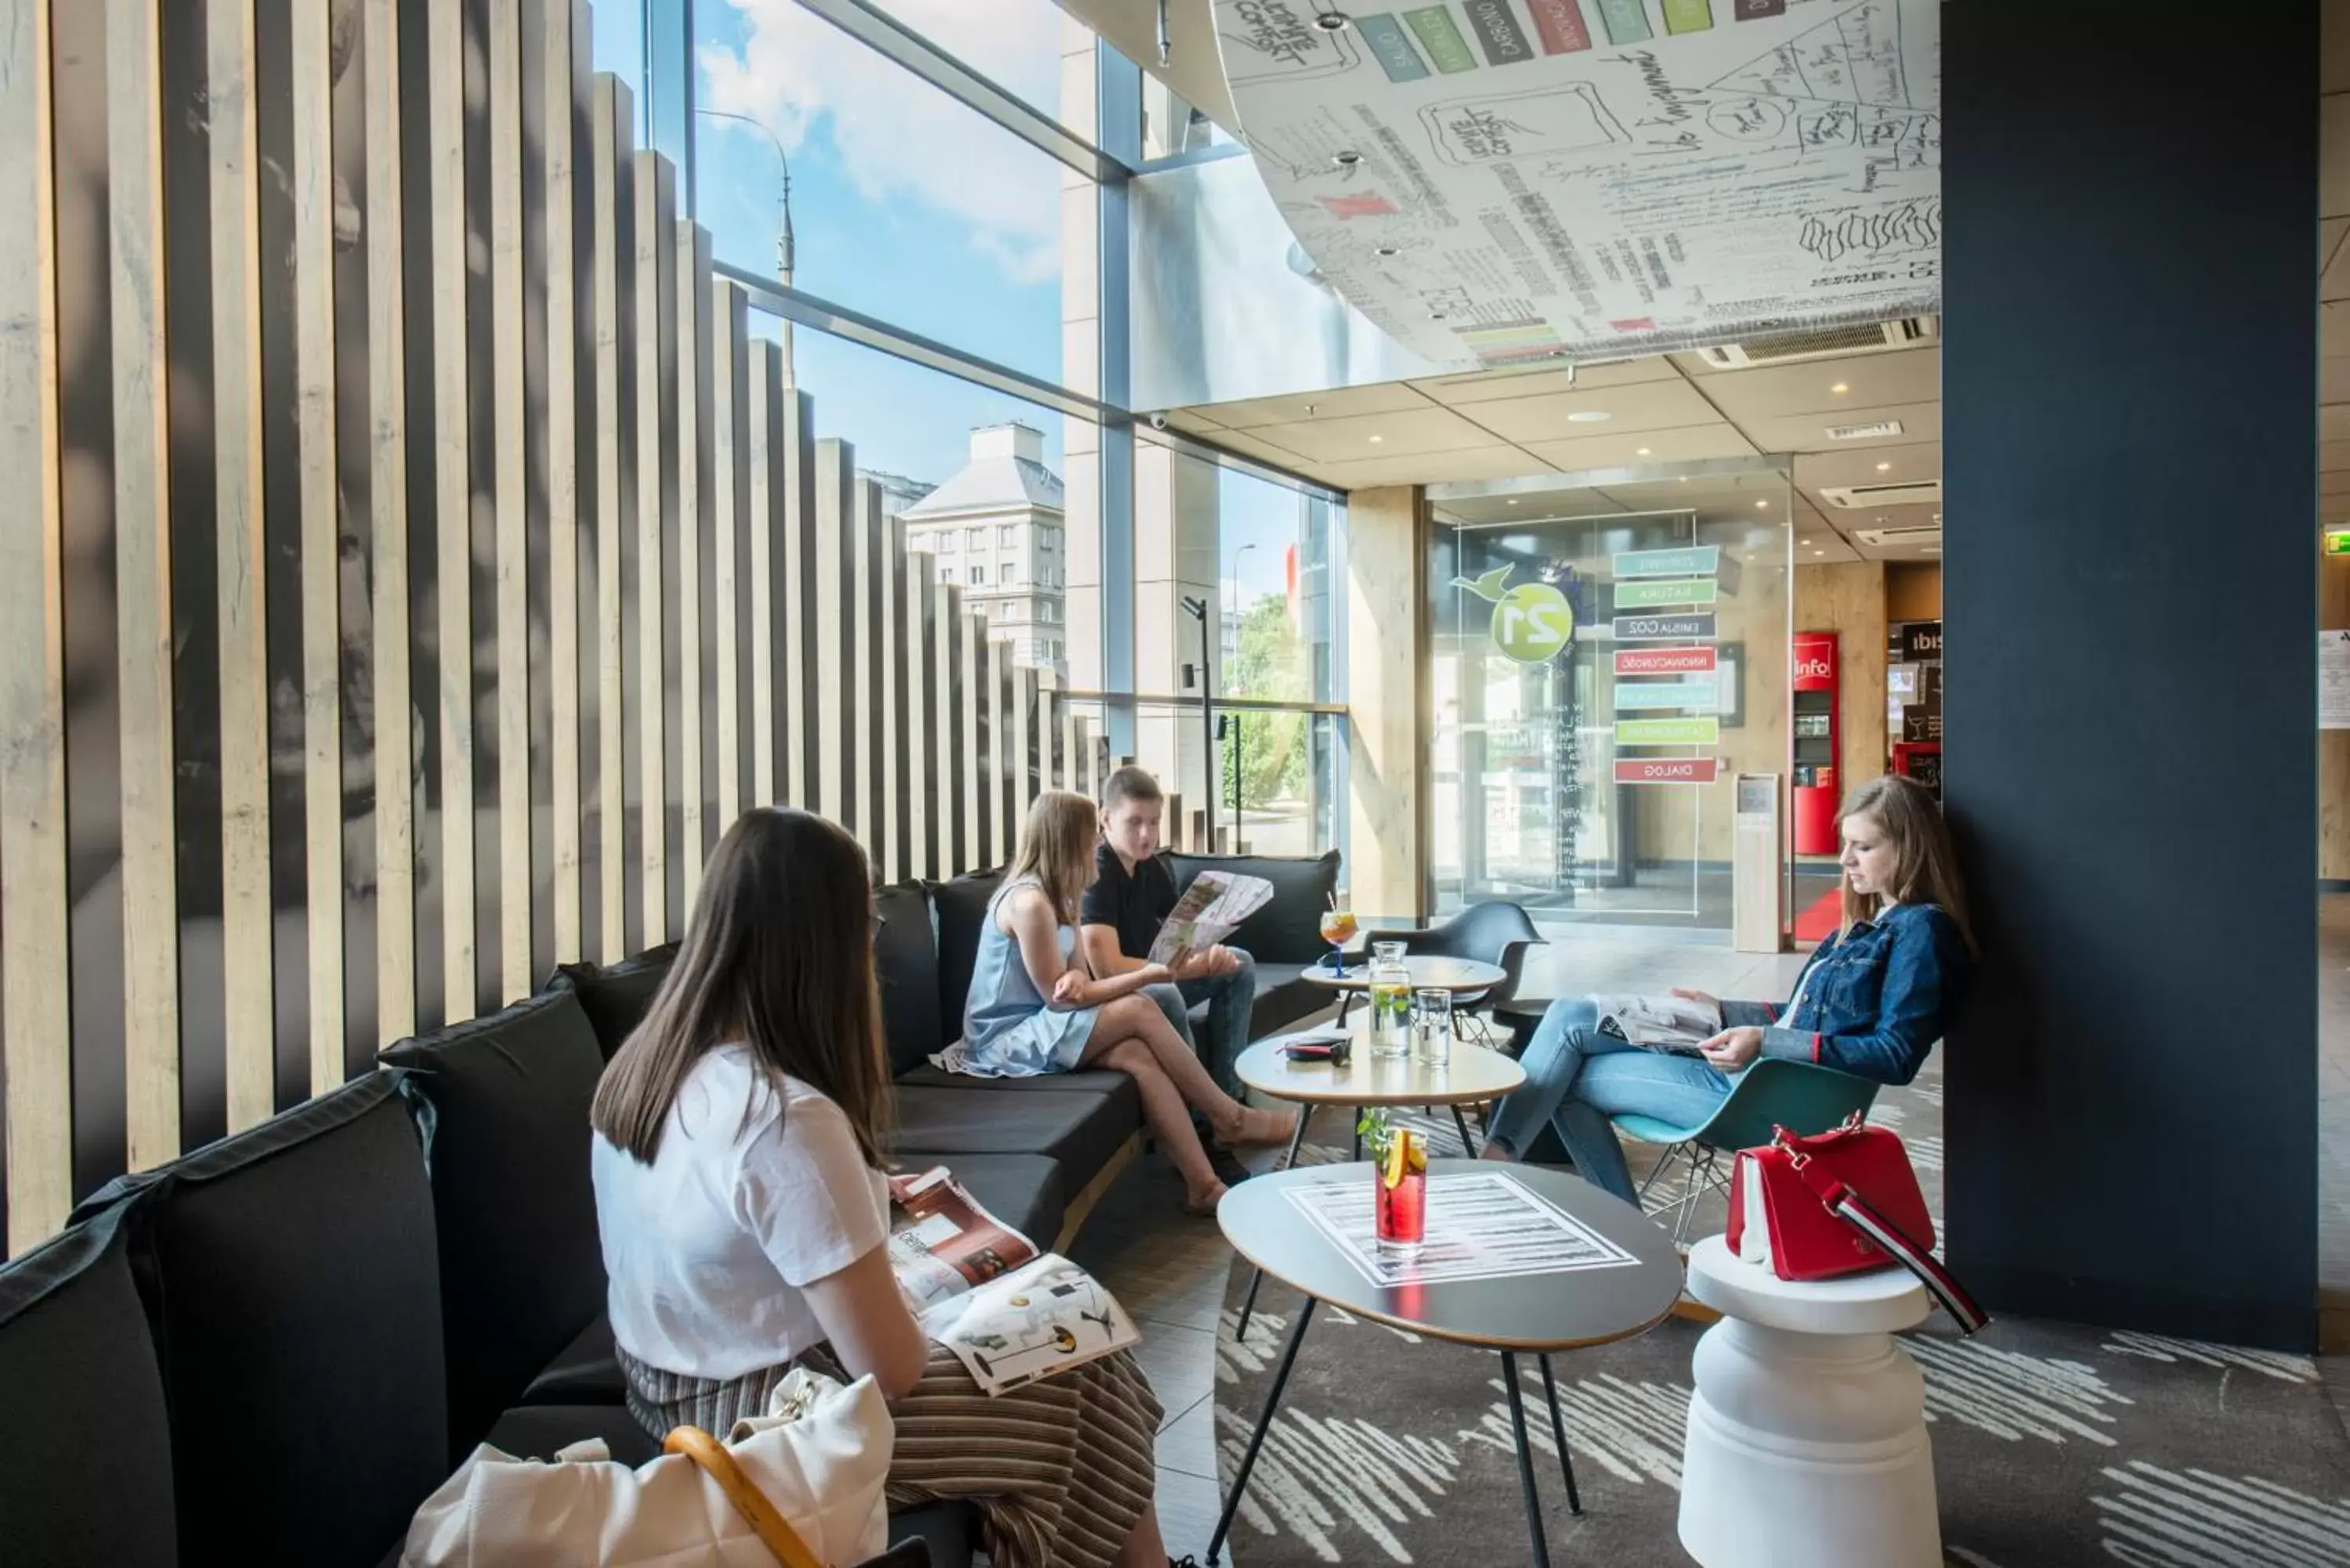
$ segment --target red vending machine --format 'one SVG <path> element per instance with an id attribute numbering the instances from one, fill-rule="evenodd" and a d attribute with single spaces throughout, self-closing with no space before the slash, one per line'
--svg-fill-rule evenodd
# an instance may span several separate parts
<path id="1" fill-rule="evenodd" d="M 1837 733 L 1838 665 L 1836 634 L 1825 631 L 1796 632 L 1792 644 L 1793 756 L 1792 823 L 1794 853 L 1804 856 L 1831 856 L 1839 853 L 1836 815 L 1838 804 Z"/>

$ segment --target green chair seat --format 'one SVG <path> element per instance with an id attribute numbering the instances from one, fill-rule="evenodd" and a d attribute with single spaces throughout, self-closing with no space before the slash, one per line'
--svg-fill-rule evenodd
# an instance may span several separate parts
<path id="1" fill-rule="evenodd" d="M 1808 1135 L 1828 1131 L 1856 1115 L 1866 1116 L 1881 1085 L 1876 1081 L 1817 1064 L 1779 1058 L 1761 1058 L 1742 1075 L 1728 1096 L 1701 1125 L 1679 1127 L 1656 1117 L 1628 1113 L 1610 1117 L 1615 1129 L 1638 1142 L 1669 1146 L 1639 1189 L 1641 1199 L 1678 1158 L 1690 1163 L 1690 1179 L 1682 1194 L 1649 1212 L 1676 1209 L 1675 1239 L 1684 1237 L 1699 1199 L 1729 1180 L 1730 1167 L 1720 1156 L 1770 1143 L 1775 1128 L 1784 1127 L 1791 1134 Z"/>

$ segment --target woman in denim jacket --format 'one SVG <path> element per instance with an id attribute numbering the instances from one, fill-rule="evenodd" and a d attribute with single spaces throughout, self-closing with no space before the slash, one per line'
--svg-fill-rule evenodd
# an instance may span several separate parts
<path id="1" fill-rule="evenodd" d="M 1503 1102 L 1491 1125 L 1485 1158 L 1515 1159 L 1547 1122 L 1556 1129 L 1580 1175 L 1610 1193 L 1635 1201 L 1635 1189 L 1609 1117 L 1632 1113 L 1686 1127 L 1702 1123 L 1730 1093 L 1741 1073 L 1761 1055 L 1811 1062 L 1888 1084 L 1907 1084 L 1916 1075 L 1960 998 L 1970 971 L 1974 948 L 1950 841 L 1938 805 L 1926 790 L 1907 778 L 1886 776 L 1860 786 L 1846 802 L 1842 815 L 1843 919 L 1840 931 L 1817 948 L 1783 1009 L 1759 1002 L 1721 1002 L 1695 991 L 1675 989 L 1675 996 L 1720 1007 L 1725 1027 L 1691 1056 L 1643 1050 L 1600 1028 L 1596 1007 L 1588 999 L 1555 1001 L 1521 1059 L 1528 1083 Z"/>

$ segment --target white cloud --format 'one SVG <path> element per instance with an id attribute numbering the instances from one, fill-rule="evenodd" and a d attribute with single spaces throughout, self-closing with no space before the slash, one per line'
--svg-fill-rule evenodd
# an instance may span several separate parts
<path id="1" fill-rule="evenodd" d="M 1043 282 L 1058 275 L 1060 234 L 1060 166 L 790 0 L 731 0 L 744 23 L 745 40 L 741 51 L 708 45 L 699 51 L 706 106 L 761 119 L 796 151 L 821 126 L 861 195 L 876 203 L 912 199 L 965 227 L 976 247 L 1017 283 Z M 1057 99 L 1061 14 L 1045 0 L 884 0 L 883 8 L 918 33 L 993 80 L 1050 113 Z"/>

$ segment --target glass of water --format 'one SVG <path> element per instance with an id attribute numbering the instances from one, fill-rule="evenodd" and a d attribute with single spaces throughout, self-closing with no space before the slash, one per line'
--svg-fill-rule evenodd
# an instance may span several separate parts
<path id="1" fill-rule="evenodd" d="M 1452 1017 L 1453 997 L 1449 990 L 1424 987 L 1414 993 L 1411 1025 L 1412 1054 L 1416 1063 L 1437 1069 L 1449 1066 L 1452 1049 L 1453 1031 Z"/>

